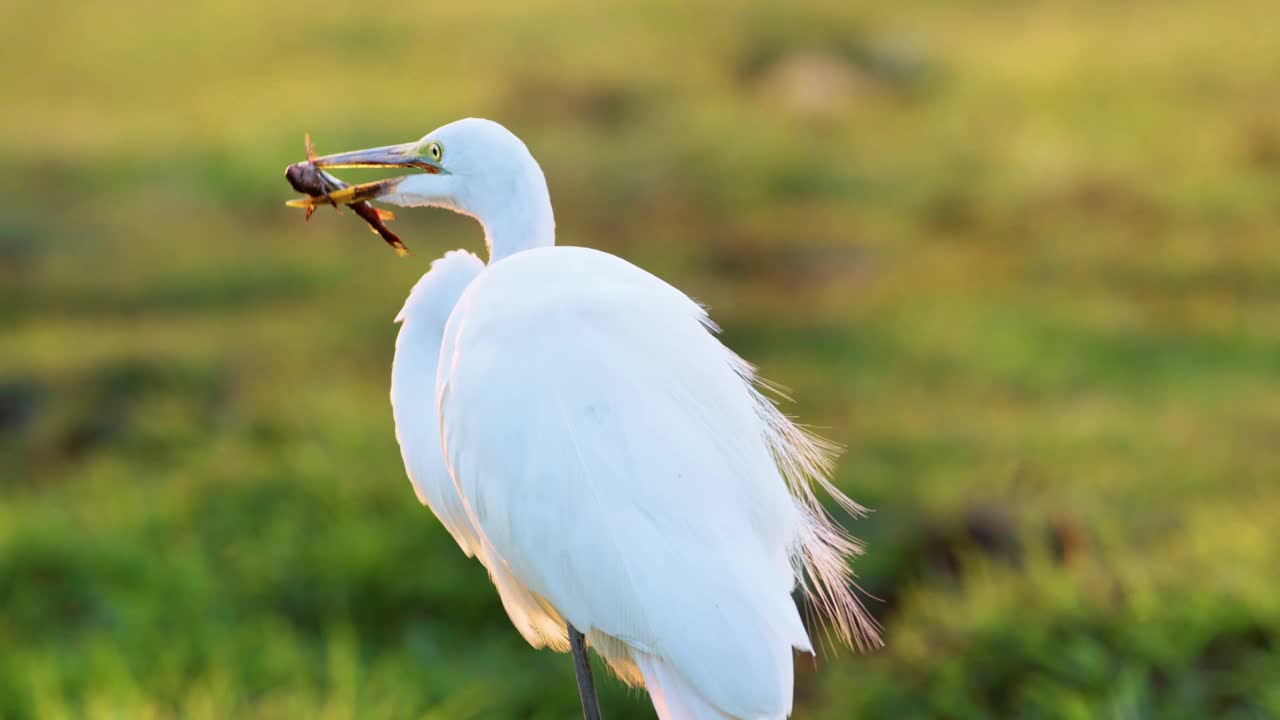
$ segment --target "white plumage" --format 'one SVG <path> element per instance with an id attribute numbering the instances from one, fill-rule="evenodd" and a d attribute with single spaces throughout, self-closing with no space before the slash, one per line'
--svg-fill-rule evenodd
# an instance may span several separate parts
<path id="1" fill-rule="evenodd" d="M 648 687 L 659 716 L 665 720 L 786 717 L 792 708 L 792 650 L 814 651 L 791 592 L 800 584 L 846 643 L 876 642 L 876 630 L 853 594 L 848 560 L 859 547 L 830 520 L 812 492 L 816 483 L 852 513 L 860 509 L 829 485 L 830 449 L 795 426 L 761 393 L 752 368 L 720 343 L 704 310 L 680 291 L 622 259 L 590 249 L 554 246 L 554 223 L 543 173 L 520 141 L 495 122 L 468 119 L 444 126 L 415 145 L 443 148 L 436 173 L 412 176 L 384 199 L 400 204 L 442 206 L 474 216 L 484 225 L 491 259 L 487 267 L 474 255 L 454 250 L 435 262 L 404 303 L 392 375 L 392 404 L 404 463 L 420 500 L 427 503 L 463 549 L 487 567 L 515 626 L 533 646 L 567 650 L 566 621 L 581 630 L 624 682 Z"/>

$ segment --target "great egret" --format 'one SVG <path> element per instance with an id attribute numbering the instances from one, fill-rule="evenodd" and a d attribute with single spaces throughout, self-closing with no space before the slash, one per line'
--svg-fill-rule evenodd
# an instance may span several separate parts
<path id="1" fill-rule="evenodd" d="M 816 484 L 852 514 L 862 510 L 830 484 L 831 447 L 783 417 L 751 367 L 720 343 L 704 309 L 670 285 L 624 260 L 589 248 L 556 246 L 552 208 L 543 172 L 522 141 L 492 120 L 466 119 L 443 126 L 415 142 L 316 158 L 315 168 L 414 167 L 425 172 L 333 192 L 335 201 L 379 200 L 402 206 L 435 206 L 472 216 L 483 226 L 490 263 L 458 249 L 433 262 L 402 308 L 390 389 L 397 437 L 412 486 L 465 552 L 486 566 L 512 622 L 530 645 L 573 652 L 585 714 L 598 718 L 584 640 L 625 683 L 647 687 L 660 719 L 786 718 L 793 706 L 793 648 L 811 654 L 814 648 L 791 593 L 798 585 L 846 644 L 877 644 L 877 629 L 854 594 L 849 562 L 860 546 L 827 515 L 813 491 Z"/>

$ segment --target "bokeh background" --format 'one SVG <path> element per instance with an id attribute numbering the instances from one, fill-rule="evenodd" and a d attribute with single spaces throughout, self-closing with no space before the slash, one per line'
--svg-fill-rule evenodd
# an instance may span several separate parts
<path id="1" fill-rule="evenodd" d="M 482 249 L 476 225 L 441 211 L 403 211 L 394 226 L 416 254 L 401 260 L 352 216 L 323 211 L 304 225 L 281 175 L 310 130 L 322 153 L 409 140 L 460 116 L 497 118 L 525 139 L 549 176 L 561 242 L 602 248 L 648 268 L 712 307 L 729 343 L 794 392 L 792 411 L 846 448 L 837 484 L 877 512 L 848 525 L 870 548 L 857 567 L 888 645 L 868 657 L 840 651 L 798 666 L 796 718 L 1280 718 L 1280 49 L 1275 2 L 1046 2 L 965 1 L 605 4 L 584 0 L 340 3 L 49 1 L 0 5 L 4 101 L 0 188 L 0 718 L 575 718 L 579 710 L 568 657 L 528 649 L 508 623 L 486 578 L 416 501 L 400 465 L 387 398 L 397 308 L 430 259 L 450 248 Z M 609 679 L 600 691 L 609 718 L 651 718 L 647 699 Z"/>

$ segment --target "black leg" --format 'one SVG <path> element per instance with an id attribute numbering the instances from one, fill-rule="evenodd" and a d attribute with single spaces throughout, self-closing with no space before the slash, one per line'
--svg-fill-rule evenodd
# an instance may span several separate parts
<path id="1" fill-rule="evenodd" d="M 601 720 L 600 710 L 594 687 L 588 655 L 583 634 L 569 623 L 568 628 L 571 649 L 580 698 L 583 709 L 584 720 Z"/>

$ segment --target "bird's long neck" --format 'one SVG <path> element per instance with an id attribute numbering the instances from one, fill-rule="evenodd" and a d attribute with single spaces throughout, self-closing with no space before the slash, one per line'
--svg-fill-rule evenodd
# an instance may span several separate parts
<path id="1" fill-rule="evenodd" d="M 495 262 L 520 251 L 536 248 L 553 246 L 555 242 L 555 222 L 548 190 L 540 169 L 510 195 L 510 201 L 492 209 L 479 220 L 484 228 L 486 245 L 489 252 L 489 263 Z"/>

